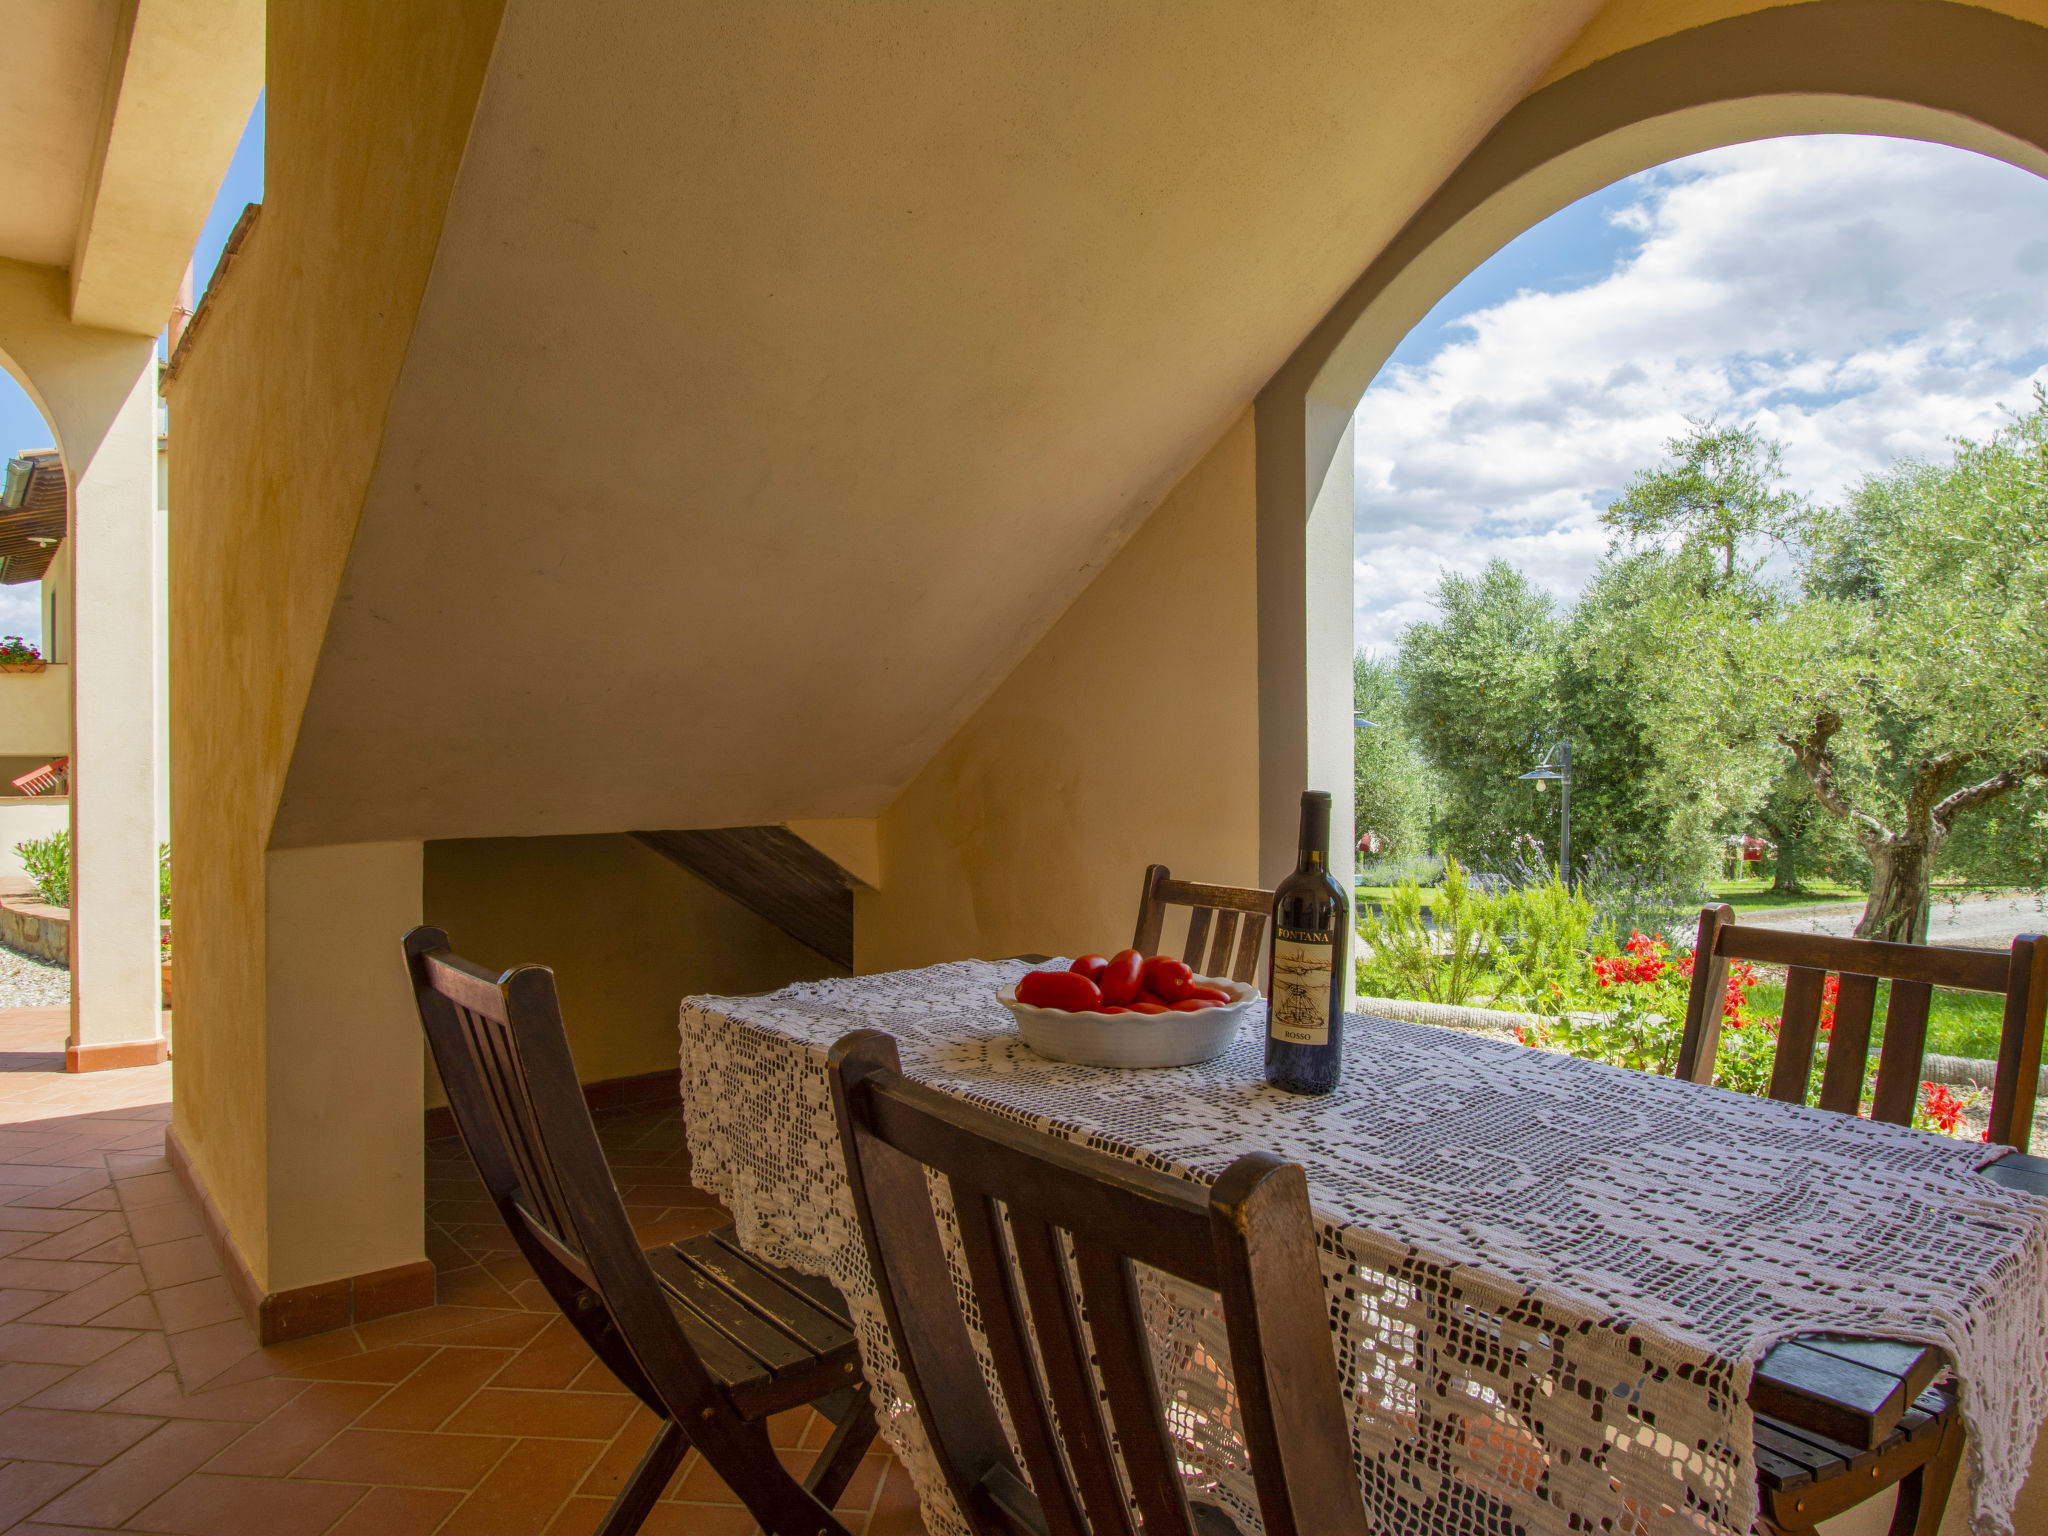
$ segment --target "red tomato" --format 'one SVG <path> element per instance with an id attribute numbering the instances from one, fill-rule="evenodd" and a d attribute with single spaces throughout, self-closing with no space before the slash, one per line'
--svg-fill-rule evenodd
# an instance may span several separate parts
<path id="1" fill-rule="evenodd" d="M 1216 1002 L 1208 999 L 1198 998 L 1190 998 L 1171 1005 L 1171 1011 L 1188 1012 L 1202 1011 L 1217 1006 Z"/>
<path id="2" fill-rule="evenodd" d="M 1141 990 L 1133 1002 L 1141 1002 L 1157 1003 L 1163 1006 L 1171 1006 L 1175 1000 L 1148 990 Z"/>
<path id="3" fill-rule="evenodd" d="M 1120 952 L 1110 959 L 1099 981 L 1102 1001 L 1114 1004 L 1130 1004 L 1139 992 L 1143 957 L 1134 949 L 1128 949 Z"/>
<path id="4" fill-rule="evenodd" d="M 1130 1009 L 1120 1005 L 1105 1005 L 1094 1011 L 1105 1014 L 1116 1015 L 1130 1013 Z"/>
<path id="5" fill-rule="evenodd" d="M 1227 1003 L 1233 1000 L 1231 994 L 1221 989 L 1203 986 L 1190 986 L 1181 1000 L 1196 1000 L 1214 1003 Z"/>
<path id="6" fill-rule="evenodd" d="M 1078 957 L 1071 963 L 1069 970 L 1098 983 L 1109 962 L 1106 958 L 1098 954 L 1089 954 Z"/>
<path id="7" fill-rule="evenodd" d="M 1093 1010 L 1101 1005 L 1101 993 L 1093 981 L 1070 971 L 1034 971 L 1021 978 L 1016 989 L 1017 1001 L 1027 1005 L 1073 1012 Z"/>
<path id="8" fill-rule="evenodd" d="M 1141 1001 L 1131 1005 L 1130 1012 L 1149 1015 L 1157 1015 L 1169 1011 L 1168 1005 L 1151 1001 Z"/>
<path id="9" fill-rule="evenodd" d="M 1170 1004 L 1183 1000 L 1192 984 L 1192 970 L 1185 962 L 1161 955 L 1146 959 L 1142 969 L 1142 983 L 1145 989 Z"/>

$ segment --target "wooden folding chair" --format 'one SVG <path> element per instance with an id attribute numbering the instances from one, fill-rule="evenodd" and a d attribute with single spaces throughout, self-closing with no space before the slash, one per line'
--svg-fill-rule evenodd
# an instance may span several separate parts
<path id="1" fill-rule="evenodd" d="M 1730 961 L 1745 960 L 1788 966 L 1785 1002 L 1768 1098 L 1805 1104 L 1828 972 L 1840 976 L 1818 1107 L 1853 1115 L 1860 1112 L 1878 981 L 1892 982 L 1870 1118 L 1910 1125 L 1921 1085 L 1932 987 L 1938 986 L 2003 995 L 2005 1007 L 1990 1116 L 1990 1140 L 2027 1151 L 2040 1073 L 2044 1015 L 2048 1005 L 2048 943 L 2033 934 L 2015 937 L 2008 953 L 1849 939 L 1735 923 L 1731 907 L 1719 904 L 1702 910 L 1678 1070 L 1679 1078 L 1711 1083 L 1719 1042 Z"/>
<path id="2" fill-rule="evenodd" d="M 1256 984 L 1259 958 L 1274 897 L 1270 890 L 1174 880 L 1167 865 L 1153 864 L 1145 872 L 1133 947 L 1148 957 L 1159 952 L 1167 906 L 1192 907 L 1183 959 L 1196 973 Z"/>
<path id="3" fill-rule="evenodd" d="M 731 1228 L 642 1252 L 602 1152 L 568 1044 L 551 970 L 525 965 L 496 975 L 450 953 L 444 931 L 421 926 L 404 935 L 404 949 L 422 1022 L 463 1139 L 516 1244 L 563 1313 L 602 1362 L 662 1421 L 653 1441 L 597 1529 L 604 1536 L 638 1531 L 692 1443 L 768 1531 L 784 1536 L 847 1536 L 831 1510 L 877 1430 L 846 1305 L 829 1283 L 757 1261 L 740 1250 Z M 784 1470 L 763 1423 L 777 1411 L 815 1405 L 836 1427 L 802 1484 Z"/>
<path id="4" fill-rule="evenodd" d="M 1367 1528 L 1329 1332 L 1328 1311 L 1302 1168 L 1259 1153 L 1238 1159 L 1208 1191 L 1091 1149 L 1073 1146 L 902 1078 L 894 1039 L 877 1031 L 855 1031 L 834 1045 L 827 1068 L 856 1210 L 888 1324 L 919 1416 L 961 1513 L 981 1536 L 1136 1536 L 1126 1482 L 1146 1536 L 1214 1536 L 1237 1528 L 1218 1507 L 1188 1501 L 1145 1336 L 1132 1264 L 1141 1263 L 1221 1294 L 1244 1438 L 1266 1536 L 1365 1536 Z M 1024 1462 L 1018 1467 L 975 1356 L 927 1190 L 926 1169 L 944 1173 L 956 1209 L 972 1293 Z M 1108 1414 L 1099 1405 L 1090 1358 L 1099 1366 Z M 1071 1241 L 1078 1292 L 1064 1252 Z"/>

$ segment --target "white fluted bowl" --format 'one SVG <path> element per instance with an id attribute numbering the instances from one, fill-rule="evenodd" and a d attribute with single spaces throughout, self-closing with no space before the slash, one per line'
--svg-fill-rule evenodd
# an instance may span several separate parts
<path id="1" fill-rule="evenodd" d="M 1246 1014 L 1259 1002 L 1261 995 L 1256 986 L 1227 979 L 1196 976 L 1194 982 L 1230 992 L 1234 1001 L 1196 1012 L 1163 1014 L 1070 1012 L 1018 1003 L 1014 983 L 997 991 L 998 1000 L 1014 1015 L 1022 1042 L 1038 1054 L 1054 1060 L 1116 1068 L 1162 1068 L 1197 1064 L 1219 1056 L 1231 1045 Z"/>

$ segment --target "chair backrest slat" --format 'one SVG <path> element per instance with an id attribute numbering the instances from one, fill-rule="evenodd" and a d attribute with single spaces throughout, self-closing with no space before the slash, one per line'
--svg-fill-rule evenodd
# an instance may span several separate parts
<path id="1" fill-rule="evenodd" d="M 861 1030 L 834 1046 L 827 1068 L 853 1195 L 881 1301 L 913 1399 L 961 1512 L 980 1536 L 1016 1530 L 1012 1506 L 1025 1506 L 1025 1524 L 1061 1536 L 1134 1536 L 1133 1503 L 1147 1536 L 1192 1536 L 1195 1528 L 1136 1300 L 1133 1261 L 1220 1293 L 1261 1512 L 1269 1536 L 1364 1536 L 1366 1525 L 1330 1340 L 1304 1176 L 1299 1168 L 1257 1155 L 1238 1160 L 1211 1191 L 1058 1139 L 901 1078 L 893 1039 Z M 926 1182 L 927 1169 L 943 1175 L 959 1225 L 970 1291 L 1036 1496 L 1026 1490 L 973 1355 Z"/>
<path id="2" fill-rule="evenodd" d="M 1174 880 L 1167 866 L 1154 864 L 1146 869 L 1132 947 L 1147 955 L 1158 954 L 1168 906 L 1190 907 L 1188 935 L 1183 953 L 1184 962 L 1201 974 L 1255 983 L 1274 893 L 1263 889 Z"/>
<path id="3" fill-rule="evenodd" d="M 1877 977 L 1852 973 L 1840 976 L 1835 1015 L 1818 1107 L 1852 1115 L 1859 1113 L 1878 985 Z"/>
<path id="4" fill-rule="evenodd" d="M 1000 1213 L 992 1199 L 958 1193 L 954 1202 L 967 1264 L 983 1327 L 1012 1424 L 1051 1536 L 1086 1536 L 1087 1527 L 1058 1448 L 1058 1441 L 1044 1397 L 1037 1389 L 1030 1344 L 1014 1270 L 1003 1253 Z"/>
<path id="5" fill-rule="evenodd" d="M 2009 958 L 2009 976 L 1989 1134 L 1992 1142 L 2014 1145 L 2025 1152 L 2032 1110 L 2038 1095 L 2043 1047 L 2042 1015 L 2048 1010 L 2048 942 L 2034 935 L 2022 935 L 2013 942 Z"/>
<path id="6" fill-rule="evenodd" d="M 1046 1392 L 1066 1450 L 1079 1499 L 1093 1536 L 1135 1536 L 1089 1372 L 1091 1341 L 1081 1321 L 1058 1231 L 1045 1221 L 1012 1207 L 1009 1224 L 1012 1251 L 1030 1310 L 1030 1328 L 1036 1339 Z M 1027 1383 L 1004 1383 L 1007 1395 L 1030 1389 Z"/>
<path id="7" fill-rule="evenodd" d="M 1826 972 L 1806 966 L 1793 966 L 1788 971 L 1778 1042 L 1767 1096 L 1781 1102 L 1802 1103 L 1806 1101 L 1812 1055 L 1817 1036 Z"/>
<path id="8" fill-rule="evenodd" d="M 1910 1125 L 1922 1083 L 1933 987 L 1996 993 L 2006 998 L 1990 1117 L 1991 1140 L 2027 1150 L 2039 1082 L 2048 991 L 2048 942 L 2030 934 L 2014 938 L 2007 953 L 1846 938 L 1737 924 L 1731 907 L 1719 904 L 1701 912 L 1677 1075 L 1693 1081 L 1712 1082 L 1731 960 L 1748 960 L 1787 966 L 1785 1001 L 1768 1096 L 1785 1102 L 1805 1103 L 1827 973 L 1839 975 L 1834 1022 L 1828 1036 L 1819 1102 L 1821 1108 L 1854 1114 L 1860 1109 L 1879 981 L 1889 982 L 1890 993 L 1870 1114 L 1876 1120 Z"/>
<path id="9" fill-rule="evenodd" d="M 655 1412 L 723 1400 L 671 1310 L 640 1246 L 605 1159 L 576 1072 L 550 971 L 529 965 L 495 976 L 449 952 L 445 932 L 424 926 L 405 935 L 404 947 L 421 1019 L 462 1139 L 521 1252 L 567 1318 L 609 1368 Z"/>
<path id="10" fill-rule="evenodd" d="M 1146 1337 L 1131 1261 L 1110 1249 L 1084 1240 L 1075 1242 L 1075 1254 L 1086 1312 L 1121 1457 L 1147 1536 L 1163 1532 L 1193 1532 L 1193 1519 L 1157 1389 L 1154 1363 Z"/>
<path id="11" fill-rule="evenodd" d="M 1873 1096 L 1872 1119 L 1892 1123 L 1910 1125 L 1922 1078 L 1927 1027 L 1931 1010 L 1932 988 L 1928 982 L 1893 980 L 1886 1015 L 1885 1034 Z"/>

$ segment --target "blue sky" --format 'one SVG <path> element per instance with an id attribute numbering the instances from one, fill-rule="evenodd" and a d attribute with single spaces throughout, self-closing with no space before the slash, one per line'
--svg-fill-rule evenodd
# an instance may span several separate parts
<path id="1" fill-rule="evenodd" d="M 261 201 L 263 178 L 264 113 L 260 97 L 194 251 L 195 294 L 202 293 L 214 270 L 221 249 L 246 204 Z M 12 377 L 0 370 L 0 459 L 28 449 L 53 446 L 52 435 L 38 410 Z M 32 584 L 16 587 L 0 587 L 0 633 L 17 634 L 40 643 L 39 586 Z"/>
<path id="2" fill-rule="evenodd" d="M 1443 570 L 1475 571 L 1496 553 L 1566 600 L 1582 589 L 1607 544 L 1598 515 L 1634 470 L 1656 464 L 1689 415 L 1755 422 L 1784 445 L 1790 486 L 1825 501 L 1903 456 L 1946 457 L 1955 436 L 1984 436 L 2048 373 L 2048 182 L 2003 163 L 1941 145 L 1854 136 L 1813 136 L 1740 145 L 1674 162 L 1600 191 L 1530 230 L 1472 273 L 1404 341 L 1359 406 L 1354 551 L 1354 629 L 1360 646 L 1382 652 L 1396 645 L 1403 626 L 1432 615 L 1431 591 Z"/>

